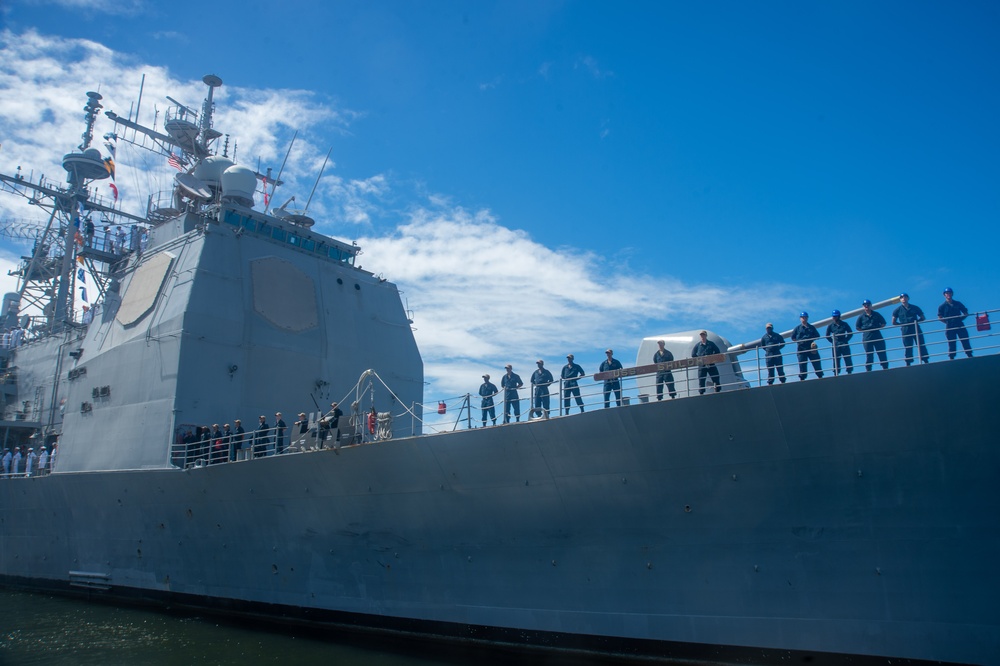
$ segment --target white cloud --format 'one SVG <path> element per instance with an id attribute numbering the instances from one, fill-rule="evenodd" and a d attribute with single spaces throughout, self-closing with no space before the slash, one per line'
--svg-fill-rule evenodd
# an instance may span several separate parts
<path id="1" fill-rule="evenodd" d="M 52 5 L 70 10 L 84 10 L 91 14 L 96 14 L 100 13 L 112 15 L 128 16 L 140 14 L 149 4 L 143 0 L 29 0 L 29 4 L 46 5 Z"/>
<path id="2" fill-rule="evenodd" d="M 528 233 L 503 226 L 487 211 L 470 212 L 439 199 L 413 211 L 408 222 L 391 235 L 360 239 L 368 268 L 383 267 L 387 278 L 400 285 L 414 314 L 416 336 L 425 360 L 425 374 L 433 389 L 445 395 L 466 393 L 481 372 L 502 367 L 508 360 L 518 367 L 531 367 L 535 358 L 561 359 L 567 351 L 591 350 L 596 353 L 610 345 L 625 349 L 634 348 L 640 338 L 657 330 L 684 330 L 716 323 L 749 326 L 760 320 L 761 313 L 782 308 L 793 290 L 782 285 L 748 285 L 734 289 L 710 284 L 686 284 L 671 277 L 643 275 L 617 265 L 613 260 L 568 247 L 552 249 L 532 240 Z"/>

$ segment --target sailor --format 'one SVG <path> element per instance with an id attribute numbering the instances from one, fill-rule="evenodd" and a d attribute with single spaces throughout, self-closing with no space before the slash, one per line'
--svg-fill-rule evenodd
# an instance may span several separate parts
<path id="1" fill-rule="evenodd" d="M 838 375 L 840 371 L 841 359 L 843 359 L 847 374 L 851 374 L 853 370 L 853 364 L 850 349 L 849 342 L 853 336 L 852 330 L 848 323 L 841 319 L 841 314 L 839 310 L 833 310 L 832 315 L 833 321 L 828 325 L 825 336 L 832 345 L 834 364 L 834 374 Z"/>
<path id="2" fill-rule="evenodd" d="M 40 452 L 38 458 L 38 475 L 43 475 L 48 473 L 49 455 L 47 449 L 44 445 L 40 447 Z"/>
<path id="3" fill-rule="evenodd" d="M 10 475 L 11 470 L 12 454 L 9 448 L 5 448 L 2 459 L 2 469 L 4 478 Z"/>
<path id="4" fill-rule="evenodd" d="M 222 436 L 223 448 L 228 451 L 228 459 L 231 463 L 236 460 L 234 445 L 234 436 L 232 432 L 230 424 L 227 423 L 223 425 Z"/>
<path id="5" fill-rule="evenodd" d="M 298 415 L 298 420 L 294 424 L 297 437 L 295 444 L 300 450 L 304 450 L 305 445 L 309 429 L 309 420 L 305 412 L 300 412 Z"/>
<path id="6" fill-rule="evenodd" d="M 797 343 L 797 357 L 799 368 L 799 381 L 805 381 L 807 374 L 809 361 L 811 361 L 817 377 L 822 379 L 823 375 L 819 354 L 815 342 L 819 337 L 819 333 L 815 327 L 808 322 L 808 313 L 804 311 L 800 313 L 800 323 L 793 331 L 791 339 Z"/>
<path id="7" fill-rule="evenodd" d="M 213 464 L 224 462 L 227 456 L 227 447 L 224 446 L 222 431 L 218 423 L 212 425 L 210 463 Z"/>
<path id="8" fill-rule="evenodd" d="M 656 389 L 657 401 L 662 401 L 664 384 L 666 384 L 670 398 L 675 399 L 677 395 L 672 370 L 667 369 L 663 370 L 658 370 L 656 374 Z M 653 362 L 658 364 L 663 363 L 673 362 L 674 358 L 671 352 L 665 348 L 665 340 L 657 340 L 658 349 L 653 355 Z"/>
<path id="9" fill-rule="evenodd" d="M 497 394 L 498 390 L 496 386 L 490 382 L 490 374 L 482 374 L 483 382 L 479 388 L 479 394 L 481 397 L 482 423 L 485 428 L 488 416 L 492 421 L 492 425 L 496 425 L 496 418 L 494 402 L 494 398 Z"/>
<path id="10" fill-rule="evenodd" d="M 550 403 L 550 399 L 549 386 L 553 383 L 554 379 L 550 371 L 544 368 L 544 361 L 540 359 L 536 361 L 537 368 L 530 378 L 533 398 L 532 409 L 529 414 L 529 418 L 535 414 L 547 418 L 549 413 Z"/>
<path id="11" fill-rule="evenodd" d="M 276 420 L 274 428 L 275 428 L 275 452 L 278 454 L 282 454 L 285 449 L 285 432 L 287 427 L 285 422 L 283 420 L 281 412 L 276 412 L 275 416 Z"/>
<path id="12" fill-rule="evenodd" d="M 253 458 L 259 458 L 267 455 L 271 440 L 270 433 L 271 429 L 266 419 L 266 415 L 260 415 L 258 425 L 253 436 Z"/>
<path id="13" fill-rule="evenodd" d="M 775 379 L 775 371 L 777 371 L 778 379 L 780 383 L 785 383 L 786 379 L 783 367 L 783 358 L 781 350 L 785 345 L 785 340 L 781 334 L 773 332 L 773 323 L 766 323 L 765 332 L 760 341 L 760 345 L 764 349 L 765 359 L 765 363 L 768 375 L 767 384 L 772 385 Z"/>
<path id="14" fill-rule="evenodd" d="M 25 473 L 26 477 L 29 477 L 36 473 L 37 469 L 37 455 L 35 452 L 33 447 L 29 447 L 27 451 Z"/>
<path id="15" fill-rule="evenodd" d="M 95 232 L 95 226 L 92 220 L 88 217 L 85 222 L 85 246 L 91 246 Z"/>
<path id="16" fill-rule="evenodd" d="M 715 392 L 721 392 L 721 383 L 719 370 L 714 363 L 707 363 L 699 367 L 698 377 L 699 379 L 699 394 L 705 394 L 706 377 L 710 377 L 715 386 Z M 703 330 L 699 334 L 701 339 L 692 350 L 691 358 L 696 358 L 710 356 L 722 353 L 717 345 L 712 341 L 708 340 L 707 331 Z"/>
<path id="17" fill-rule="evenodd" d="M 575 397 L 576 403 L 581 413 L 585 411 L 578 384 L 578 379 L 584 377 L 585 373 L 581 366 L 575 363 L 573 354 L 566 355 L 567 363 L 561 370 L 561 374 L 563 390 L 563 401 L 565 414 L 569 413 L 571 397 Z"/>
<path id="18" fill-rule="evenodd" d="M 126 233 L 122 226 L 118 225 L 115 230 L 116 244 L 116 253 L 120 255 L 125 253 L 126 249 Z"/>
<path id="19" fill-rule="evenodd" d="M 517 374 L 513 373 L 511 364 L 507 364 L 505 367 L 506 374 L 501 378 L 501 386 L 504 390 L 504 398 L 505 402 L 504 413 L 504 424 L 509 423 L 510 419 L 510 413 L 512 408 L 517 422 L 519 422 L 520 411 L 518 393 L 518 389 L 522 387 L 523 383 L 521 379 Z"/>
<path id="20" fill-rule="evenodd" d="M 200 437 L 199 442 L 199 456 L 207 463 L 211 463 L 212 441 L 212 429 L 207 425 L 199 428 Z"/>
<path id="21" fill-rule="evenodd" d="M 877 353 L 882 369 L 888 369 L 888 365 L 885 342 L 879 329 L 883 328 L 886 324 L 883 316 L 872 308 L 872 303 L 869 299 L 865 299 L 862 304 L 865 311 L 857 318 L 855 328 L 859 331 L 863 331 L 862 343 L 866 354 L 865 365 L 866 371 L 871 371 L 875 353 Z"/>
<path id="22" fill-rule="evenodd" d="M 245 460 L 247 456 L 243 452 L 245 436 L 245 430 L 243 427 L 240 419 L 235 419 L 234 424 L 235 428 L 232 439 L 233 445 L 233 451 L 236 459 Z"/>
<path id="23" fill-rule="evenodd" d="M 615 394 L 616 406 L 621 406 L 622 402 L 621 397 L 622 393 L 621 388 L 621 382 L 619 377 L 604 380 L 603 389 L 604 406 L 606 409 L 610 407 L 610 396 L 612 392 Z M 605 351 L 606 359 L 600 364 L 599 372 L 605 372 L 622 369 L 622 365 L 618 360 L 613 357 L 613 350 L 609 348 Z"/>
<path id="24" fill-rule="evenodd" d="M 334 443 L 335 445 L 339 443 L 340 436 L 339 427 L 339 418 L 344 415 L 337 402 L 331 402 L 331 408 L 321 420 L 321 428 L 322 432 L 321 441 L 325 441 L 329 433 L 333 433 Z"/>
<path id="25" fill-rule="evenodd" d="M 943 293 L 945 300 L 938 308 L 938 319 L 945 323 L 946 328 L 945 332 L 948 343 L 948 357 L 953 360 L 956 355 L 956 338 L 961 340 L 962 346 L 968 358 L 973 356 L 968 333 L 964 323 L 965 319 L 968 315 L 968 310 L 961 302 L 953 299 L 953 291 L 951 287 L 946 287 Z"/>
<path id="26" fill-rule="evenodd" d="M 21 455 L 20 447 L 15 446 L 12 458 L 10 472 L 13 475 L 18 475 L 21 471 L 22 453 Z"/>
<path id="27" fill-rule="evenodd" d="M 906 365 L 910 366 L 913 362 L 913 346 L 918 346 L 921 363 L 929 363 L 929 354 L 925 344 L 924 337 L 919 322 L 925 321 L 925 316 L 920 307 L 909 303 L 909 296 L 906 292 L 899 294 L 900 305 L 892 312 L 892 324 L 901 326 L 901 332 L 905 349 L 904 356 Z"/>

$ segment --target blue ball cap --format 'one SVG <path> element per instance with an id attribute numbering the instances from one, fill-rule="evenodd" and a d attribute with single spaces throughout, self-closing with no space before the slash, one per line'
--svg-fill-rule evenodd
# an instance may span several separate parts
<path id="1" fill-rule="evenodd" d="M 841 316 L 841 312 L 840 311 L 835 309 L 835 310 L 832 311 L 832 316 L 835 317 L 839 317 Z"/>
<path id="2" fill-rule="evenodd" d="M 905 292 L 904 292 L 900 294 L 900 298 L 906 297 L 904 298 L 909 298 L 909 295 Z"/>
<path id="3" fill-rule="evenodd" d="M 872 303 L 869 299 L 865 299 L 862 304 L 863 306 L 867 305 L 871 305 Z"/>
<path id="4" fill-rule="evenodd" d="M 954 293 L 952 288 L 950 287 L 946 287 L 943 292 L 945 294 L 952 294 Z"/>
<path id="5" fill-rule="evenodd" d="M 808 312 L 804 311 L 800 313 L 800 317 L 808 318 Z"/>

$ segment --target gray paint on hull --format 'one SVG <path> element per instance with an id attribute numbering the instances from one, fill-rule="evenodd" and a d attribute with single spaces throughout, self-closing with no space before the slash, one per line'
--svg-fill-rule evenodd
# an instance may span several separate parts
<path id="1" fill-rule="evenodd" d="M 4 537 L 0 551 L 0 574 L 65 582 L 69 571 L 108 572 L 111 585 L 356 613 L 572 634 L 997 664 L 1000 540 L 995 515 L 1000 493 L 993 479 L 1000 462 L 996 445 L 999 357 L 995 356 L 593 412 L 562 418 L 181 471 L 97 472 L 0 481 Z"/>

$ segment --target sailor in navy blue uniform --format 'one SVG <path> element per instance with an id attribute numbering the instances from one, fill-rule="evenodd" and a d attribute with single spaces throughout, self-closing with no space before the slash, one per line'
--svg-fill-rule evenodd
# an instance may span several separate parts
<path id="1" fill-rule="evenodd" d="M 968 310 L 961 302 L 953 299 L 953 288 L 947 287 L 944 291 L 945 302 L 938 307 L 938 319 L 944 322 L 946 327 L 946 337 L 948 341 L 948 353 L 949 359 L 954 359 L 956 355 L 956 338 L 960 339 L 966 355 L 971 358 L 973 355 L 968 333 L 964 323 L 965 319 L 968 315 Z"/>
<path id="2" fill-rule="evenodd" d="M 799 366 L 799 375 L 800 381 L 804 381 L 807 376 L 809 362 L 811 361 L 815 372 L 818 378 L 823 378 L 819 353 L 816 347 L 816 341 L 820 336 L 816 328 L 808 322 L 808 313 L 803 311 L 800 315 L 800 323 L 793 331 L 791 339 L 797 343 L 797 358 Z"/>
<path id="3" fill-rule="evenodd" d="M 549 387 L 554 381 L 553 375 L 548 370 L 544 368 L 544 361 L 540 359 L 536 361 L 537 369 L 532 375 L 530 379 L 533 397 L 532 408 L 529 417 L 537 413 L 538 416 L 548 417 L 550 405 L 550 398 Z"/>
<path id="4" fill-rule="evenodd" d="M 785 383 L 786 379 L 783 367 L 783 359 L 781 350 L 785 345 L 785 339 L 780 334 L 773 331 L 773 324 L 767 322 L 766 331 L 760 342 L 760 346 L 764 349 L 765 357 L 765 362 L 768 374 L 767 384 L 772 385 L 775 379 L 775 371 L 777 371 L 778 379 L 780 383 Z"/>
<path id="5" fill-rule="evenodd" d="M 715 385 L 715 392 L 721 392 L 721 383 L 719 370 L 714 363 L 699 366 L 698 379 L 699 377 L 699 394 L 705 394 L 706 377 L 711 377 L 712 381 Z M 707 331 L 700 331 L 700 342 L 696 344 L 692 351 L 692 358 L 704 357 L 722 353 L 717 345 L 707 338 Z"/>
<path id="6" fill-rule="evenodd" d="M 610 408 L 610 396 L 612 392 L 616 395 L 616 406 L 621 406 L 621 383 L 619 378 L 613 378 L 604 380 L 603 389 L 604 407 Z M 613 349 L 606 349 L 606 360 L 600 365 L 599 372 L 604 372 L 623 369 L 621 363 L 613 357 Z"/>
<path id="7" fill-rule="evenodd" d="M 924 363 L 929 363 L 929 354 L 925 344 L 924 337 L 919 322 L 925 321 L 925 316 L 920 307 L 909 303 L 909 296 L 905 292 L 899 295 L 900 304 L 892 313 L 892 324 L 901 326 L 901 332 L 905 349 L 904 356 L 907 367 L 913 363 L 913 348 L 916 344 L 919 348 L 920 361 Z"/>
<path id="8" fill-rule="evenodd" d="M 671 370 L 667 369 L 662 371 L 657 371 L 656 376 L 656 392 L 658 401 L 662 400 L 664 384 L 666 384 L 670 398 L 672 399 L 676 398 L 676 392 L 674 378 Z M 663 363 L 673 362 L 674 358 L 671 352 L 665 348 L 665 340 L 657 340 L 658 350 L 654 353 L 653 362 L 658 364 Z"/>
<path id="9" fill-rule="evenodd" d="M 253 438 L 252 457 L 256 458 L 267 456 L 271 439 L 270 434 L 271 429 L 264 415 L 260 415 L 258 427 L 254 433 Z"/>
<path id="10" fill-rule="evenodd" d="M 518 391 L 523 385 L 521 378 L 512 371 L 512 366 L 508 363 L 505 367 L 506 373 L 502 378 L 501 382 L 501 386 L 504 390 L 504 398 L 505 402 L 504 411 L 504 424 L 509 423 L 512 408 L 516 419 L 519 423 L 520 411 Z"/>
<path id="11" fill-rule="evenodd" d="M 484 380 L 479 389 L 479 394 L 481 397 L 482 423 L 485 428 L 488 416 L 492 420 L 492 424 L 496 426 L 496 418 L 494 402 L 494 398 L 497 394 L 498 390 L 496 386 L 490 382 L 490 374 L 481 375 Z"/>
<path id="12" fill-rule="evenodd" d="M 582 367 L 574 363 L 574 354 L 567 354 L 567 364 L 562 368 L 561 373 L 563 392 L 564 413 L 569 413 L 571 397 L 575 397 L 576 403 L 581 413 L 584 413 L 584 406 L 579 389 L 577 380 L 585 375 Z"/>
<path id="13" fill-rule="evenodd" d="M 849 343 L 854 334 L 849 324 L 841 319 L 841 312 L 835 309 L 832 313 L 833 321 L 827 326 L 825 338 L 832 344 L 834 364 L 834 374 L 838 375 L 840 371 L 841 359 L 843 359 L 847 374 L 851 374 L 853 370 L 853 365 Z"/>
<path id="14" fill-rule="evenodd" d="M 866 298 L 863 302 L 864 312 L 857 318 L 855 328 L 863 333 L 862 342 L 866 354 L 865 365 L 866 371 L 871 371 L 875 353 L 877 353 L 882 369 L 888 369 L 888 365 L 885 342 L 879 329 L 883 328 L 887 324 L 881 314 L 873 310 L 871 301 Z"/>

